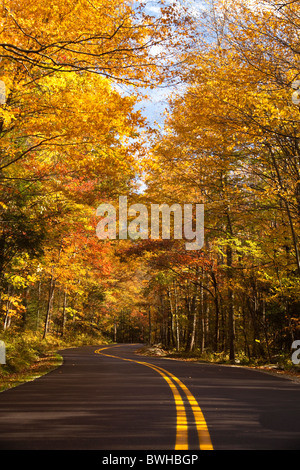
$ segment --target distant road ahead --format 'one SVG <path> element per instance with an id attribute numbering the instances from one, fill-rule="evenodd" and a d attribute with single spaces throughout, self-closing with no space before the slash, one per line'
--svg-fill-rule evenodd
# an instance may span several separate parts
<path id="1" fill-rule="evenodd" d="M 300 450 L 300 385 L 289 380 L 245 368 L 195 363 L 142 356 L 135 353 L 139 345 L 119 345 L 115 346 L 84 347 L 62 351 L 64 362 L 58 369 L 40 378 L 7 391 L 0 393 L 0 450 L 6 450 L 133 450 L 272 450 Z"/>

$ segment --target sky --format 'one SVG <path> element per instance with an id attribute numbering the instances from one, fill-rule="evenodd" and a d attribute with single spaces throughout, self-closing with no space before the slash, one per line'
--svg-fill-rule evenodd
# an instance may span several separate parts
<path id="1" fill-rule="evenodd" d="M 145 114 L 151 125 L 156 127 L 155 123 L 158 123 L 162 128 L 164 121 L 164 112 L 167 106 L 167 100 L 169 95 L 174 91 L 174 87 L 166 88 L 165 86 L 160 88 L 156 88 L 153 90 L 146 89 L 146 93 L 150 96 L 150 100 L 144 101 L 136 107 L 137 109 L 144 108 L 143 114 Z M 164 0 L 164 6 L 175 3 L 178 7 L 179 14 L 183 6 L 188 8 L 190 14 L 195 17 L 205 8 L 205 0 Z M 161 14 L 160 7 L 161 2 L 158 0 L 137 0 L 136 4 L 144 4 L 146 13 L 157 17 Z M 160 45 L 151 49 L 154 55 L 155 53 L 159 54 L 161 51 Z"/>

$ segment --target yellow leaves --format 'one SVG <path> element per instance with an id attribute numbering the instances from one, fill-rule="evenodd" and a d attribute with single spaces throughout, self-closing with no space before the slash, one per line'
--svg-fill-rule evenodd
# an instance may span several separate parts
<path id="1" fill-rule="evenodd" d="M 151 56 L 151 51 L 163 37 L 168 37 L 170 42 L 174 41 L 171 37 L 163 21 L 159 22 L 150 19 L 144 14 L 142 4 L 140 8 L 126 0 L 115 2 L 108 0 L 66 0 L 62 2 L 58 0 L 20 0 L 16 2 L 12 0 L 6 0 L 4 9 L 0 12 L 0 21 L 3 25 L 0 35 L 2 44 L 4 49 L 2 53 L 7 59 L 23 66 L 28 70 L 30 77 L 40 69 L 46 72 L 50 71 L 88 71 L 99 73 L 107 77 L 129 80 L 134 84 L 138 82 L 142 87 L 149 79 L 157 77 L 159 82 L 162 75 L 156 66 L 155 57 Z M 170 13 L 166 18 L 172 21 L 180 32 L 180 27 Z"/>
<path id="2" fill-rule="evenodd" d="M 66 183 L 65 174 L 72 175 L 70 182 L 74 176 L 73 172 L 77 172 L 85 183 L 91 182 L 109 178 L 117 184 L 119 179 L 131 176 L 136 155 L 141 144 L 136 131 L 142 121 L 139 113 L 134 111 L 135 97 L 121 96 L 111 85 L 110 81 L 97 74 L 62 74 L 56 73 L 45 77 L 41 76 L 39 80 L 30 85 L 21 84 L 12 89 L 12 108 L 6 107 L 0 108 L 0 114 L 8 127 L 11 119 L 15 119 L 13 134 L 7 133 L 0 141 L 1 150 L 7 162 L 14 161 L 15 156 L 24 152 L 25 156 L 22 170 L 26 168 L 32 178 L 32 172 L 39 176 L 48 173 L 53 174 L 53 168 L 60 173 L 60 177 L 48 180 L 55 190 L 60 189 L 62 182 Z M 76 190 L 75 185 L 65 184 L 63 190 Z M 26 151 L 32 147 L 34 152 Z"/>
<path id="3" fill-rule="evenodd" d="M 4 293 L 3 293 L 1 297 L 2 301 L 1 306 L 2 313 L 9 314 L 10 317 L 19 317 L 26 309 L 24 305 L 22 305 L 22 296 L 14 294 Z"/>
<path id="4" fill-rule="evenodd" d="M 9 276 L 9 281 L 11 285 L 18 289 L 26 288 L 28 285 L 32 285 L 36 282 L 37 278 L 36 274 L 34 274 L 24 273 L 23 275 L 19 274 L 13 274 Z"/>
<path id="5" fill-rule="evenodd" d="M 1 107 L 0 108 L 0 121 L 1 119 L 4 123 L 5 128 L 6 127 L 9 126 L 12 122 L 12 121 L 16 120 L 16 118 L 13 112 L 5 109 Z"/>
<path id="6" fill-rule="evenodd" d="M 37 131 L 46 132 L 50 135 L 62 134 L 63 139 L 69 139 L 74 142 L 79 139 L 87 144 L 91 142 L 110 144 L 130 133 L 137 123 L 133 113 L 131 123 L 129 119 L 134 103 L 133 99 L 124 98 L 111 88 L 109 81 L 98 75 L 89 76 L 85 75 L 60 75 L 56 74 L 40 80 L 39 85 L 42 92 L 36 96 L 36 105 L 44 108 L 43 119 L 37 119 L 34 123 Z"/>

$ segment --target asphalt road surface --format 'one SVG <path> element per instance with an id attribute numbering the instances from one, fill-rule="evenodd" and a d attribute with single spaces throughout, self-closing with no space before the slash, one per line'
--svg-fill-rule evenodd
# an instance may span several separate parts
<path id="1" fill-rule="evenodd" d="M 179 361 L 162 358 L 145 357 L 135 353 L 140 345 L 117 345 L 113 346 L 85 347 L 61 351 L 64 361 L 62 365 L 54 371 L 33 381 L 0 393 L 0 450 L 137 450 L 170 451 L 183 450 L 300 450 L 300 384 L 290 380 L 245 368 Z"/>

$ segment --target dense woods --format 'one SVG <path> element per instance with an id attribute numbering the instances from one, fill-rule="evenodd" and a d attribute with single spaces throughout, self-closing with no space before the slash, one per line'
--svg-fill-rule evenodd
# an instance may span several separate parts
<path id="1" fill-rule="evenodd" d="M 34 338 L 41 342 L 54 337 L 57 341 L 96 340 L 160 343 L 168 350 L 246 361 L 258 359 L 271 362 L 283 354 L 290 355 L 292 342 L 300 335 L 300 256 L 299 233 L 300 198 L 299 109 L 298 101 L 300 3 L 274 0 L 211 0 L 207 2 L 141 2 L 98 0 L 7 1 L 1 5 L 0 79 L 5 85 L 5 101 L 0 106 L 0 178 L 1 190 L 0 213 L 0 337 L 9 343 L 15 338 Z M 205 235 L 203 249 L 187 251 L 183 239 L 175 239 L 99 240 L 96 235 L 97 207 L 102 203 L 116 204 L 120 195 L 127 196 L 130 203 L 154 204 L 205 204 Z M 146 99 L 165 87 L 170 91 L 162 126 L 149 122 L 141 106 Z"/>

